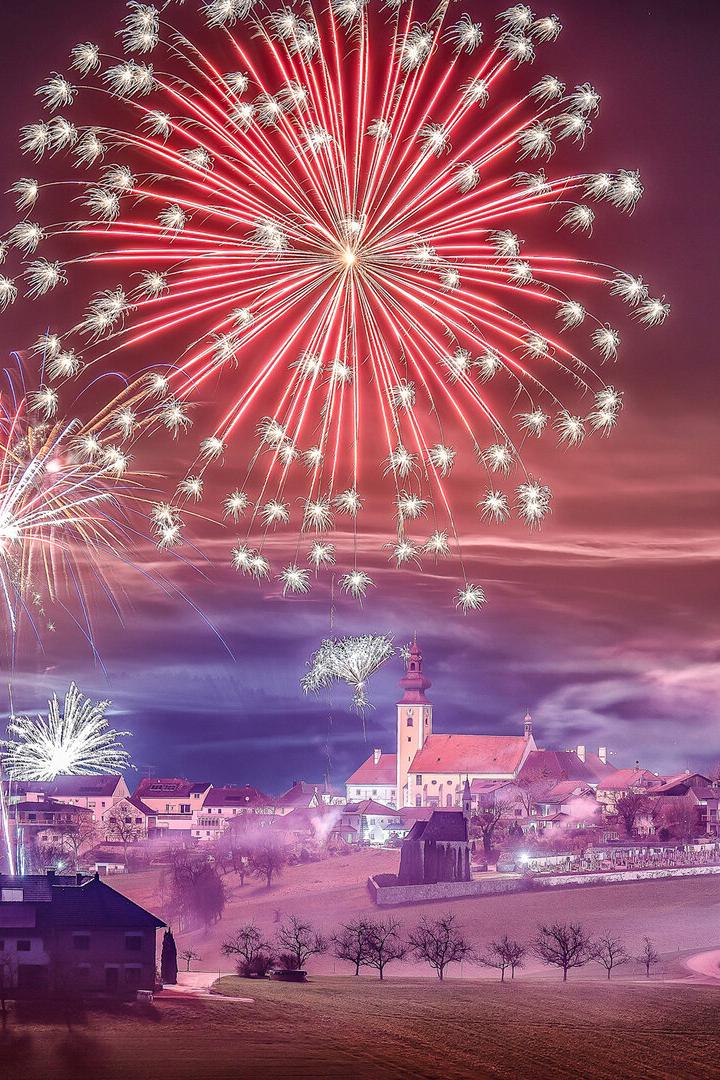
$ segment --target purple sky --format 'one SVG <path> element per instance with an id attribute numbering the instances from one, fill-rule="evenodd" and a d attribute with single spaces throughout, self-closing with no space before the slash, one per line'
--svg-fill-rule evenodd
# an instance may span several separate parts
<path id="1" fill-rule="evenodd" d="M 483 615 L 463 619 L 447 605 L 455 582 L 381 570 L 381 586 L 360 611 L 338 606 L 334 631 L 387 630 L 402 644 L 416 630 L 425 655 L 438 731 L 519 732 L 527 707 L 535 716 L 537 742 L 559 746 L 608 744 L 620 765 L 635 761 L 663 771 L 720 760 L 718 557 L 716 265 L 719 236 L 714 180 L 719 172 L 716 108 L 718 85 L 711 43 L 719 30 L 706 3 L 552 3 L 565 26 L 551 64 L 568 82 L 590 80 L 604 97 L 583 164 L 588 168 L 639 167 L 647 193 L 632 217 L 597 221 L 593 254 L 645 276 L 673 302 L 671 320 L 648 333 L 624 323 L 624 346 L 616 380 L 626 393 L 622 424 L 612 439 L 556 455 L 544 471 L 555 492 L 554 512 L 540 535 L 519 529 L 477 535 L 474 558 L 491 599 Z M 391 664 L 372 683 L 370 695 L 377 708 L 366 717 L 367 742 L 342 690 L 323 702 L 302 698 L 297 685 L 306 659 L 329 629 L 330 599 L 319 590 L 312 599 L 289 602 L 245 586 L 226 567 L 228 539 L 209 538 L 207 578 L 177 565 L 163 571 L 189 594 L 229 644 L 234 661 L 191 607 L 129 577 L 124 629 L 106 616 L 97 630 L 107 678 L 77 642 L 58 634 L 42 653 L 23 652 L 15 679 L 15 708 L 40 709 L 50 690 L 62 691 L 71 677 L 88 693 L 112 697 L 120 725 L 133 730 L 132 755 L 138 766 L 221 781 L 252 782 L 275 791 L 296 777 L 320 778 L 329 758 L 333 779 L 341 781 L 374 744 L 391 750 L 399 663 Z M 123 14 L 120 2 L 26 0 L 3 12 L 2 100 L 10 105 L 0 123 L 6 184 L 32 170 L 15 149 L 17 124 L 35 118 L 32 92 L 50 70 L 63 70 L 68 51 L 78 40 L 108 39 Z M 34 328 L 19 311 L 3 321 L 5 349 L 20 347 Z M 9 202 L 1 212 L 12 222 Z"/>

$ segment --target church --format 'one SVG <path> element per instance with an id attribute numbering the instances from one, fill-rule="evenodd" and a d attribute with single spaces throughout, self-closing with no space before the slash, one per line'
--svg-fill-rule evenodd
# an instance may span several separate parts
<path id="1" fill-rule="evenodd" d="M 529 754 L 536 750 L 530 717 L 526 715 L 523 733 L 516 736 L 433 733 L 433 706 L 425 694 L 432 684 L 423 671 L 423 659 L 418 644 L 414 641 L 410 648 L 404 676 L 400 681 L 402 695 L 397 705 L 395 753 L 387 754 L 378 749 L 345 781 L 348 802 L 371 798 L 395 809 L 405 807 L 461 807 L 465 780 L 510 781 L 516 779 Z"/>

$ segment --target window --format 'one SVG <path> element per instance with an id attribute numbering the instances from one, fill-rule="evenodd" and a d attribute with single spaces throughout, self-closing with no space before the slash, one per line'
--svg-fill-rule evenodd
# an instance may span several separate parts
<path id="1" fill-rule="evenodd" d="M 138 987 L 142 980 L 142 967 L 138 965 L 125 965 L 125 982 L 127 986 L 134 987 Z"/>
<path id="2" fill-rule="evenodd" d="M 0 900 L 3 902 L 23 902 L 23 888 L 3 888 L 0 892 Z"/>
<path id="3" fill-rule="evenodd" d="M 87 951 L 90 947 L 90 938 L 89 934 L 83 933 L 73 933 L 73 949 L 78 950 Z"/>
<path id="4" fill-rule="evenodd" d="M 31 822 L 35 822 L 37 819 L 37 815 L 34 813 L 29 813 L 28 816 L 28 821 Z"/>
<path id="5" fill-rule="evenodd" d="M 16 950 L 19 952 L 31 952 L 31 941 L 27 939 L 22 939 L 16 941 Z"/>
<path id="6" fill-rule="evenodd" d="M 143 936 L 140 934 L 125 934 L 125 946 L 127 951 L 141 951 L 143 942 Z"/>
<path id="7" fill-rule="evenodd" d="M 413 720 L 412 716 L 408 715 L 406 722 L 407 727 L 413 727 Z"/>
<path id="8" fill-rule="evenodd" d="M 415 778 L 415 780 L 417 784 L 421 784 L 422 782 L 422 776 L 421 774 L 417 774 Z"/>
<path id="9" fill-rule="evenodd" d="M 191 814 L 191 808 L 190 804 L 180 804 L 180 814 Z"/>

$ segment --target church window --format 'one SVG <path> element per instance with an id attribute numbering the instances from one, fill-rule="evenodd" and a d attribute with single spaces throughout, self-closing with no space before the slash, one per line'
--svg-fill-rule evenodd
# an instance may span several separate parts
<path id="1" fill-rule="evenodd" d="M 406 721 L 407 727 L 413 727 L 413 720 L 412 716 L 409 715 Z"/>
<path id="2" fill-rule="evenodd" d="M 422 776 L 421 774 L 417 774 L 415 780 L 416 778 L 416 783 L 421 784 L 422 782 Z"/>

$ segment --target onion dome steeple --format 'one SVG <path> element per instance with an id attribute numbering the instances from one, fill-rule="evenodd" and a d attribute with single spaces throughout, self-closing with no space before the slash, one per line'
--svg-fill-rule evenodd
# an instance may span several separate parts
<path id="1" fill-rule="evenodd" d="M 428 703 L 424 693 L 431 685 L 431 681 L 422 673 L 422 656 L 416 640 L 412 641 L 409 651 L 405 674 L 400 681 L 400 685 L 404 692 L 400 704 L 424 704 Z"/>

